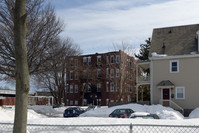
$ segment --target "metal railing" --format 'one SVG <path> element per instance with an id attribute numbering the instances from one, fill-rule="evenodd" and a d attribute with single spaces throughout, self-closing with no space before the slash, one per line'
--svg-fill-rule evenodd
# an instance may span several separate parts
<path id="1" fill-rule="evenodd" d="M 32 133 L 38 133 L 43 132 L 41 133 L 57 132 L 61 132 L 61 133 L 66 132 L 73 133 L 71 132 L 86 133 L 198 133 L 199 131 L 199 126 L 179 125 L 154 125 L 134 124 L 124 124 L 104 125 L 48 125 L 32 124 L 28 124 L 27 127 L 27 132 Z M 5 133 L 12 132 L 13 124 L 11 123 L 0 123 L 0 133 Z"/>
<path id="2" fill-rule="evenodd" d="M 165 100 L 161 99 L 159 103 L 162 105 L 164 105 L 164 102 L 168 102 L 170 107 L 176 110 L 180 110 L 181 113 L 184 114 L 184 109 L 180 106 L 171 100 Z"/>

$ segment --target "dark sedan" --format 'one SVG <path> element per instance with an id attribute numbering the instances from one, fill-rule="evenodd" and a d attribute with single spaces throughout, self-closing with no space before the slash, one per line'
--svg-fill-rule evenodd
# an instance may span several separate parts
<path id="1" fill-rule="evenodd" d="M 71 107 L 67 108 L 64 112 L 63 117 L 77 117 L 81 114 L 85 112 L 84 109 L 83 109 L 79 107 Z"/>
<path id="2" fill-rule="evenodd" d="M 124 118 L 129 118 L 129 116 L 133 113 L 135 112 L 131 109 L 127 109 L 129 108 L 125 109 L 117 109 L 112 112 L 109 116 L 110 117 Z"/>

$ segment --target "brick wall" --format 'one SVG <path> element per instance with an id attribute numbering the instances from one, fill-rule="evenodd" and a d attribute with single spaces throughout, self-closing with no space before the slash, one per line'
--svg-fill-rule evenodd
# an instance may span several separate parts
<path id="1" fill-rule="evenodd" d="M 0 99 L 0 106 L 7 105 L 15 105 L 15 98 L 3 98 L 5 99 Z"/>

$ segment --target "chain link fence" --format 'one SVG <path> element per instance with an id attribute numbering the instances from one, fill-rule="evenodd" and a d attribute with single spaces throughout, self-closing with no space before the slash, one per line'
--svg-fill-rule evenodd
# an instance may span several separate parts
<path id="1" fill-rule="evenodd" d="M 52 133 L 56 132 L 65 133 L 65 132 L 70 133 L 199 133 L 199 126 L 189 126 L 169 125 L 153 125 L 133 124 L 124 124 L 104 125 L 46 125 L 32 124 L 28 124 L 27 127 L 27 132 L 30 133 Z M 13 124 L 9 123 L 0 123 L 0 133 L 7 133 L 12 132 Z"/>

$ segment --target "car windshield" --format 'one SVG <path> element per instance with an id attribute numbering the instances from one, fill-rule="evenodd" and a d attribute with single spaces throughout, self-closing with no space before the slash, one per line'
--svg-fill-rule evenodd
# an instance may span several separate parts
<path id="1" fill-rule="evenodd" d="M 125 113 L 127 111 L 123 110 L 116 110 L 112 113 Z"/>

